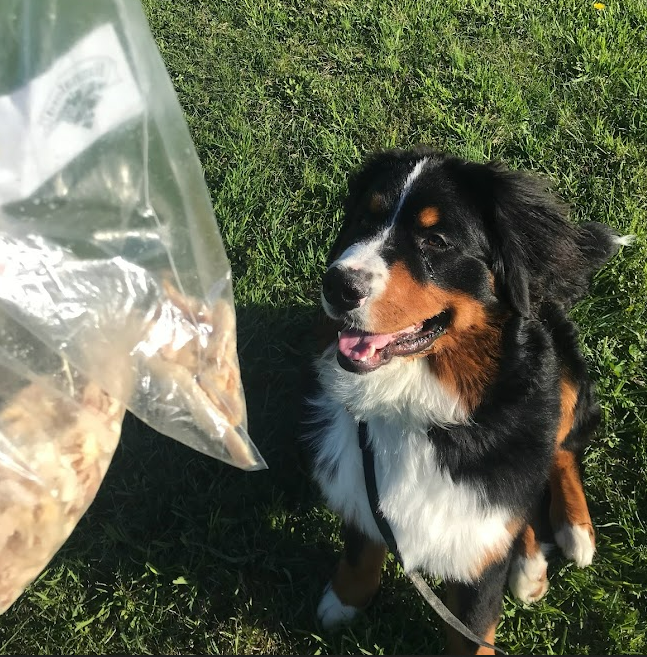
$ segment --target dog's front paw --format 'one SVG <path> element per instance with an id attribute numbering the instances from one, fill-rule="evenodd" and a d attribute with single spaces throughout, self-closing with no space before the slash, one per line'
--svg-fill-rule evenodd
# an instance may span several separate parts
<path id="1" fill-rule="evenodd" d="M 525 603 L 533 603 L 539 601 L 548 592 L 549 584 L 547 574 L 547 563 L 543 550 L 538 550 L 535 555 L 531 556 L 521 555 L 516 555 L 511 566 L 509 577 L 509 586 L 514 595 L 521 601 Z"/>
<path id="2" fill-rule="evenodd" d="M 349 624 L 356 616 L 360 610 L 356 607 L 343 604 L 332 588 L 331 582 L 326 587 L 317 609 L 317 616 L 324 629 L 329 630 L 333 629 L 339 626 Z"/>
<path id="3" fill-rule="evenodd" d="M 591 564 L 595 551 L 595 535 L 592 526 L 588 524 L 573 525 L 565 524 L 555 533 L 555 539 L 565 556 L 569 559 L 575 562 L 578 567 L 585 567 Z"/>

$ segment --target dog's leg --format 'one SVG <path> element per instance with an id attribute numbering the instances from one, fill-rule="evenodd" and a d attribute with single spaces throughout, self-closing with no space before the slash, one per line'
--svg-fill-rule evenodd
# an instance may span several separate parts
<path id="1" fill-rule="evenodd" d="M 567 558 L 572 559 L 580 568 L 591 564 L 595 550 L 595 535 L 579 471 L 580 456 L 589 437 L 599 422 L 599 410 L 595 402 L 589 385 L 577 388 L 568 377 L 564 377 L 561 384 L 561 416 L 557 434 L 557 441 L 550 474 L 550 520 L 556 541 Z"/>
<path id="2" fill-rule="evenodd" d="M 317 615 L 324 628 L 330 629 L 338 625 L 351 622 L 357 614 L 369 604 L 379 589 L 382 567 L 386 554 L 386 547 L 381 544 L 376 544 L 352 526 L 344 526 L 345 547 L 334 576 L 327 586 L 318 607 Z"/>
<path id="3" fill-rule="evenodd" d="M 550 482 L 551 499 L 550 510 L 550 518 L 556 541 L 568 559 L 572 559 L 580 568 L 591 564 L 595 550 L 595 535 L 579 471 L 577 459 L 574 452 L 560 445 L 556 451 L 551 469 Z"/>
<path id="4" fill-rule="evenodd" d="M 482 574 L 478 582 L 472 584 L 454 583 L 447 583 L 446 603 L 449 610 L 477 635 L 490 644 L 495 644 L 495 632 L 501 613 L 504 587 L 511 555 L 509 554 L 504 561 L 489 566 Z M 446 653 L 455 655 L 488 654 L 494 654 L 493 650 L 481 647 L 465 638 L 452 628 L 446 625 L 447 639 Z"/>
<path id="5" fill-rule="evenodd" d="M 547 572 L 547 565 L 546 555 L 548 551 L 548 545 L 539 541 L 538 536 L 538 522 L 536 519 L 526 525 L 515 545 L 508 580 L 509 586 L 513 594 L 524 603 L 532 603 L 541 599 L 546 593 L 549 587 Z"/>

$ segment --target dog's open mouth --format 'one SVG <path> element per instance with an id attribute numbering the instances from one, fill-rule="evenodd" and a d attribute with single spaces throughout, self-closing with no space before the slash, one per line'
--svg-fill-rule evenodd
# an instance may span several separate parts
<path id="1" fill-rule="evenodd" d="M 444 311 L 433 317 L 392 334 L 376 334 L 354 329 L 347 329 L 339 333 L 337 359 L 341 366 L 348 371 L 359 373 L 370 372 L 389 362 L 395 356 L 403 356 L 418 353 L 430 347 L 436 339 L 444 333 L 449 323 L 450 316 L 448 311 Z"/>

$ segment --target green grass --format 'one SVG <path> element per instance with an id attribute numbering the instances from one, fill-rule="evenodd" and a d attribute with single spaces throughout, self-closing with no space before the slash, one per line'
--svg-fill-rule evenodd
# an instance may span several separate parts
<path id="1" fill-rule="evenodd" d="M 592 567 L 580 571 L 556 555 L 550 565 L 551 590 L 543 602 L 530 608 L 507 598 L 497 641 L 510 652 L 547 654 L 646 653 L 647 527 L 646 255 L 647 163 L 647 5 L 641 0 L 613 1 L 597 11 L 591 1 L 470 0 L 145 0 L 146 9 L 198 149 L 235 278 L 241 358 L 253 438 L 270 465 L 269 471 L 246 474 L 190 451 L 128 419 L 120 446 L 95 503 L 44 574 L 0 620 L 1 653 L 75 654 L 364 653 L 434 653 L 444 648 L 440 623 L 390 562 L 379 601 L 353 627 L 333 636 L 324 635 L 314 620 L 317 599 L 334 563 L 339 523 L 322 505 L 297 456 L 298 363 L 307 346 L 307 329 L 326 252 L 339 222 L 347 172 L 371 149 L 425 142 L 478 161 L 490 158 L 551 175 L 560 194 L 573 206 L 574 220 L 600 220 L 639 237 L 596 277 L 591 297 L 576 309 L 584 349 L 598 384 L 605 422 L 586 458 L 586 486 L 598 533 L 598 554 Z"/>

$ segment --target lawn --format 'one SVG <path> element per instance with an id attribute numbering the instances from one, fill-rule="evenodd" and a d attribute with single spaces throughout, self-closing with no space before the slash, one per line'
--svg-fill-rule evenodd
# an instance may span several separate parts
<path id="1" fill-rule="evenodd" d="M 390 561 L 380 598 L 355 626 L 332 636 L 322 633 L 314 618 L 318 597 L 337 556 L 339 523 L 324 507 L 301 465 L 297 451 L 300 362 L 309 348 L 308 331 L 326 251 L 339 224 L 347 173 L 372 149 L 425 142 L 475 160 L 494 159 L 549 175 L 559 193 L 573 206 L 574 221 L 601 220 L 638 237 L 595 278 L 592 295 L 574 310 L 603 409 L 603 426 L 587 455 L 585 482 L 598 535 L 598 552 L 593 566 L 581 571 L 555 554 L 550 564 L 551 589 L 544 601 L 530 608 L 507 597 L 497 640 L 507 652 L 545 654 L 647 654 L 647 489 L 646 274 L 647 236 L 647 4 L 642 0 L 536 2 L 529 0 L 145 0 L 145 9 L 195 140 L 233 270 L 239 322 L 239 347 L 252 436 L 270 465 L 267 471 L 246 474 L 189 450 L 127 417 L 122 440 L 96 501 L 50 566 L 0 621 L 0 651 L 5 654 L 406 654 L 442 652 L 444 643 L 441 625 Z"/>

